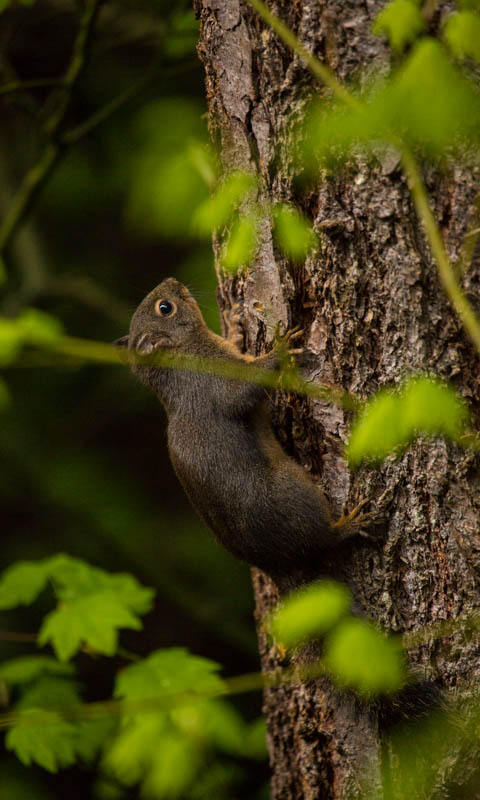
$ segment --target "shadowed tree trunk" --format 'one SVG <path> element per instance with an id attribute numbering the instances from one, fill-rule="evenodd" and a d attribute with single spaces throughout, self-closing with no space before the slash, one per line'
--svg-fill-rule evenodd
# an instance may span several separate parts
<path id="1" fill-rule="evenodd" d="M 293 266 L 276 250 L 268 223 L 264 222 L 257 254 L 248 271 L 232 278 L 218 270 L 220 308 L 240 301 L 244 314 L 245 350 L 259 354 L 271 340 L 276 322 L 304 327 L 308 377 L 364 396 L 415 371 L 431 371 L 453 382 L 475 409 L 480 394 L 478 358 L 444 294 L 395 153 L 385 148 L 374 160 L 350 162 L 339 175 L 321 175 L 315 188 L 297 195 L 292 188 L 291 131 L 286 124 L 291 111 L 300 113 L 311 94 L 329 95 L 247 5 L 235 0 L 195 0 L 202 25 L 199 49 L 205 68 L 211 132 L 219 146 L 224 170 L 244 169 L 259 177 L 261 199 L 294 201 L 312 221 L 322 240 L 318 250 L 301 267 Z M 380 470 L 362 469 L 353 476 L 341 455 L 350 425 L 349 415 L 333 404 L 283 395 L 275 401 L 276 430 L 282 443 L 322 484 L 336 513 L 366 496 L 373 511 L 381 495 L 385 534 L 378 542 L 363 540 L 342 551 L 342 563 L 327 564 L 324 571 L 350 583 L 360 611 L 392 631 L 408 631 L 469 612 L 478 607 L 480 564 L 478 469 L 475 456 L 443 441 L 418 440 L 399 461 L 388 459 Z M 373 713 L 323 680 L 266 690 L 265 701 L 272 772 L 272 799 L 364 797 L 365 779 L 373 796 L 383 797 L 379 779 L 386 753 L 379 746 L 378 724 Z M 384 44 L 371 33 L 372 21 L 384 3 L 374 0 L 303 0 L 273 4 L 271 8 L 294 30 L 302 42 L 344 80 L 385 70 L 389 56 Z M 480 673 L 479 643 L 458 633 L 408 652 L 411 664 L 449 689 L 466 687 Z M 453 170 L 442 176 L 427 174 L 427 182 L 450 257 L 456 258 L 472 209 L 479 178 L 471 171 Z M 262 632 L 261 619 L 278 600 L 277 588 L 263 574 L 253 571 L 262 669 L 271 670 L 283 663 Z M 477 259 L 464 279 L 466 291 L 477 293 L 480 267 Z"/>

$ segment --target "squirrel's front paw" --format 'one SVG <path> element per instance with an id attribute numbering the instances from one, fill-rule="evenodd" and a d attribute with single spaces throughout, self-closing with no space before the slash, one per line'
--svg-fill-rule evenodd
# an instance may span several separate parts
<path id="1" fill-rule="evenodd" d="M 370 501 L 367 499 L 363 499 L 349 512 L 346 511 L 346 504 L 343 504 L 341 514 L 338 520 L 330 525 L 334 529 L 340 529 L 351 535 L 359 535 L 369 539 L 375 539 L 377 538 L 371 531 L 367 532 L 365 528 L 377 525 L 381 521 L 378 511 L 374 511 L 363 513 L 362 508 Z"/>

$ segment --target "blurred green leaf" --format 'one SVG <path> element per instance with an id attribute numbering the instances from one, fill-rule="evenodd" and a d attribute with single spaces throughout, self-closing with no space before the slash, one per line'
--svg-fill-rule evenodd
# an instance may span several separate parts
<path id="1" fill-rule="evenodd" d="M 352 427 L 347 447 L 347 455 L 349 463 L 352 467 L 356 467 L 365 459 L 369 459 L 374 462 L 380 462 L 399 445 L 405 445 L 408 440 L 408 430 L 400 412 L 401 401 L 397 395 L 387 391 L 381 391 L 370 400 Z"/>
<path id="2" fill-rule="evenodd" d="M 164 47 L 164 53 L 172 58 L 182 58 L 190 53 L 194 54 L 199 35 L 199 22 L 195 17 L 193 10 L 188 10 L 183 12 L 175 13 L 171 19 L 168 34 L 165 40 Z"/>
<path id="3" fill-rule="evenodd" d="M 19 562 L 6 569 L 0 577 L 0 609 L 9 609 L 17 607 L 19 605 L 29 605 L 34 601 L 46 585 L 49 579 L 49 574 L 48 567 L 45 561 L 37 562 Z"/>
<path id="4" fill-rule="evenodd" d="M 62 663 L 51 657 L 40 655 L 23 656 L 0 663 L 0 677 L 11 685 L 20 685 L 29 683 L 38 678 L 46 674 L 62 676 L 71 676 L 74 671 L 72 666 Z"/>
<path id="5" fill-rule="evenodd" d="M 386 34 L 392 49 L 397 51 L 401 51 L 417 37 L 425 29 L 425 23 L 417 3 L 412 0 L 391 0 L 380 12 L 376 18 L 373 27 L 374 34 L 379 35 Z"/>
<path id="6" fill-rule="evenodd" d="M 220 666 L 215 662 L 205 658 L 193 655 L 183 648 L 171 648 L 157 651 L 141 661 L 125 668 L 117 678 L 115 686 L 115 696 L 132 700 L 155 696 L 167 693 L 221 691 L 224 684 L 218 673 Z"/>
<path id="7" fill-rule="evenodd" d="M 198 205 L 208 197 L 208 186 L 205 182 L 205 163 L 199 163 L 199 150 L 207 141 L 205 127 L 202 117 L 203 109 L 195 103 L 176 100 L 162 100 L 152 104 L 142 111 L 135 122 L 139 144 L 136 157 L 132 160 L 130 188 L 126 211 L 128 219 L 138 230 L 170 237 L 183 236 L 190 233 L 193 214 Z"/>
<path id="8" fill-rule="evenodd" d="M 274 226 L 274 234 L 278 243 L 288 258 L 299 261 L 304 260 L 311 251 L 317 245 L 317 237 L 311 225 L 305 217 L 296 209 L 291 206 L 284 204 L 278 204 L 273 208 Z"/>
<path id="9" fill-rule="evenodd" d="M 253 213 L 245 216 L 241 216 L 234 222 L 228 239 L 224 247 L 222 257 L 222 265 L 228 271 L 233 272 L 248 265 L 254 253 L 257 241 L 257 236 L 258 220 L 256 214 Z"/>
<path id="10" fill-rule="evenodd" d="M 13 728 L 7 733 L 6 740 L 7 749 L 13 750 L 24 765 L 35 763 L 51 772 L 55 772 L 74 763 L 80 758 L 86 761 L 90 760 L 98 753 L 112 727 L 112 721 L 107 719 L 88 721 L 75 724 L 64 720 L 58 710 L 61 706 L 69 707 L 77 705 L 81 700 L 78 690 L 74 682 L 58 675 L 43 673 L 22 695 L 15 708 L 19 715 Z M 63 666 L 57 663 L 59 669 Z"/>
<path id="11" fill-rule="evenodd" d="M 39 345 L 49 345 L 55 342 L 63 333 L 63 328 L 60 321 L 51 315 L 33 308 L 28 308 L 16 320 L 19 332 L 24 342 Z"/>
<path id="12" fill-rule="evenodd" d="M 306 168 L 310 170 L 323 161 L 334 166 L 343 160 L 358 146 L 375 147 L 380 140 L 390 144 L 403 140 L 415 147 L 420 147 L 425 154 L 437 158 L 444 155 L 448 149 L 457 151 L 467 143 L 478 142 L 480 134 L 480 95 L 478 89 L 450 62 L 446 50 L 439 42 L 424 36 L 415 45 L 398 72 L 380 86 L 373 85 L 359 108 L 351 109 L 338 106 L 328 109 L 321 105 L 313 105 L 307 125 L 303 155 Z"/>
<path id="13" fill-rule="evenodd" d="M 341 584 L 329 581 L 310 584 L 307 588 L 300 589 L 288 597 L 272 618 L 272 632 L 274 636 L 288 647 L 292 647 L 308 636 L 320 636 L 332 628 L 349 610 L 351 602 L 351 595 L 347 588 Z"/>
<path id="14" fill-rule="evenodd" d="M 59 771 L 57 769 L 69 766 L 75 762 L 76 756 L 74 744 L 75 726 L 61 718 L 57 713 L 40 710 L 32 710 L 23 714 L 20 722 L 13 727 L 6 735 L 5 743 L 8 750 L 13 750 L 21 762 L 27 766 L 34 763 L 53 773 Z"/>
<path id="15" fill-rule="evenodd" d="M 325 664 L 340 686 L 353 689 L 366 696 L 393 692 L 401 688 L 405 680 L 404 659 L 398 640 L 392 636 L 386 637 L 371 624 L 363 620 L 352 618 L 343 621 L 333 629 L 326 642 L 324 657 Z"/>
<path id="16" fill-rule="evenodd" d="M 212 196 L 205 201 L 196 209 L 193 222 L 194 228 L 203 235 L 210 235 L 212 231 L 225 225 L 233 212 L 256 187 L 256 182 L 253 176 L 246 172 L 232 172 L 217 189 Z"/>
<path id="17" fill-rule="evenodd" d="M 455 440 L 464 433 L 468 417 L 468 411 L 465 403 L 462 399 L 451 387 L 446 384 L 428 377 L 418 377 L 408 381 L 401 396 L 402 400 L 402 413 L 411 436 L 418 432 L 424 433 L 431 436 L 440 435 Z"/>
<path id="18" fill-rule="evenodd" d="M 399 393 L 386 390 L 381 391 L 370 400 L 352 427 L 347 449 L 347 456 L 351 466 L 356 467 L 365 459 L 380 463 L 386 456 L 397 448 L 403 448 L 418 435 L 423 434 L 434 436 L 442 435 L 455 441 L 465 432 L 468 419 L 468 411 L 464 402 L 454 390 L 446 384 L 428 377 L 417 377 L 409 380 Z"/>
<path id="19" fill-rule="evenodd" d="M 461 59 L 471 57 L 480 62 L 480 15 L 472 11 L 461 11 L 448 17 L 444 27 L 443 36 L 448 45 L 455 56 Z"/>
<path id="20" fill-rule="evenodd" d="M 14 321 L 0 316 L 0 365 L 8 364 L 16 358 L 21 349 L 22 343 L 22 338 L 18 326 Z"/>

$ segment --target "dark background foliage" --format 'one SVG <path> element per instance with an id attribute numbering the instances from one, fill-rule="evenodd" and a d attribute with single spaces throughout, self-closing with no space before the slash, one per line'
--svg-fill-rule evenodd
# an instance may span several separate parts
<path id="1" fill-rule="evenodd" d="M 2 531 L 1 569 L 20 559 L 38 559 L 62 551 L 112 571 L 127 570 L 158 592 L 154 611 L 146 618 L 143 632 L 123 634 L 123 645 L 140 654 L 178 644 L 223 663 L 227 675 L 257 669 L 249 570 L 226 556 L 192 512 L 172 472 L 167 455 L 163 412 L 155 399 L 136 383 L 127 368 L 120 366 L 50 366 L 28 363 L 28 355 L 6 374 L 12 400 L 0 419 Z M 118 96 L 138 84 L 127 103 L 64 152 L 59 165 L 39 195 L 5 260 L 8 279 L 2 287 L 1 312 L 13 316 L 30 304 L 60 317 L 68 334 L 110 342 L 127 331 L 130 315 L 143 296 L 166 276 L 175 275 L 189 284 L 197 295 L 211 325 L 218 325 L 210 244 L 190 237 L 182 219 L 150 222 L 142 205 L 142 175 L 160 175 L 169 158 L 169 150 L 201 135 L 204 87 L 202 68 L 195 54 L 195 23 L 186 3 L 116 0 L 102 6 L 86 68 L 73 95 L 64 129 L 73 129 Z M 31 7 L 14 4 L 0 15 L 0 83 L 62 76 L 69 59 L 79 16 L 79 6 L 66 0 L 42 0 Z M 24 173 L 32 166 L 42 147 L 42 123 L 48 115 L 51 87 L 0 95 L 0 208 L 4 214 Z M 0 758 L 1 799 L 89 796 L 92 775 L 76 768 L 51 777 L 38 768 L 26 769 L 9 753 Z M 89 699 L 103 698 L 111 689 L 113 670 L 108 660 L 83 657 L 80 663 Z M 1 615 L 0 628 L 21 633 L 36 633 L 43 609 L 39 607 Z M 253 768 L 238 791 L 250 798 L 264 781 L 264 767 Z M 0 641 L 3 659 L 33 650 L 30 643 Z M 259 713 L 260 697 L 251 695 L 241 699 L 242 713 L 251 718 Z"/>

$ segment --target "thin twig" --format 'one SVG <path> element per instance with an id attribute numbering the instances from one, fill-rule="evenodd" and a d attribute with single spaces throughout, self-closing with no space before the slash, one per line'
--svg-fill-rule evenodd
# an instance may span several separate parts
<path id="1" fill-rule="evenodd" d="M 24 81 L 12 81 L 0 87 L 0 96 L 2 96 L 14 93 L 26 91 L 37 88 L 61 86 L 63 80 L 56 78 L 45 78 L 43 79 L 36 79 Z"/>
<path id="2" fill-rule="evenodd" d="M 63 121 L 71 99 L 73 90 L 84 66 L 87 56 L 88 46 L 96 16 L 101 0 L 87 0 L 83 14 L 80 20 L 78 33 L 74 44 L 72 56 L 64 77 L 61 82 L 61 88 L 55 109 L 51 115 L 46 121 L 44 128 L 50 139 L 39 159 L 26 174 L 20 186 L 0 227 L 0 259 L 8 247 L 16 230 L 28 214 L 33 202 L 59 159 L 61 152 L 61 148 L 55 137 Z"/>
<path id="3" fill-rule="evenodd" d="M 187 72 L 192 69 L 197 62 L 189 61 L 180 65 L 176 65 L 172 69 L 162 70 L 161 65 L 151 69 L 144 77 L 118 95 L 88 118 L 88 119 L 63 135 L 61 140 L 63 145 L 70 145 L 76 143 L 99 125 L 101 124 L 132 99 L 151 83 L 161 72 L 163 78 Z"/>

